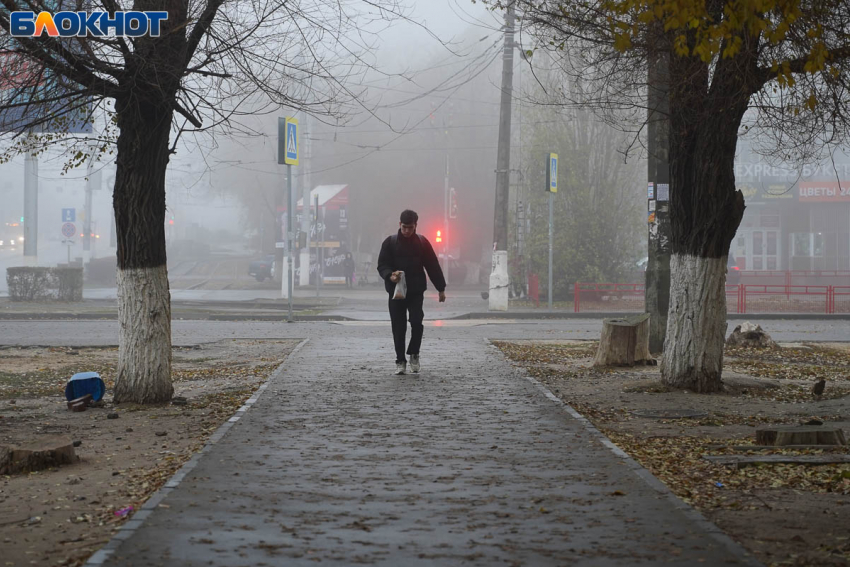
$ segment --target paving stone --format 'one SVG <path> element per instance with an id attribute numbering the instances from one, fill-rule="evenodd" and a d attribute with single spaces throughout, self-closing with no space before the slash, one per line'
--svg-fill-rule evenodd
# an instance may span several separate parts
<path id="1" fill-rule="evenodd" d="M 614 453 L 601 438 L 521 375 L 476 333 L 454 333 L 451 341 L 427 328 L 420 375 L 393 376 L 393 351 L 388 327 L 353 332 L 348 328 L 314 337 L 289 360 L 262 396 L 165 498 L 168 508 L 156 508 L 132 537 L 121 543 L 105 564 L 127 566 L 380 565 L 384 566 L 603 565 L 727 565 L 748 563 L 737 548 L 716 537 L 716 528 L 636 474 L 633 463 Z"/>

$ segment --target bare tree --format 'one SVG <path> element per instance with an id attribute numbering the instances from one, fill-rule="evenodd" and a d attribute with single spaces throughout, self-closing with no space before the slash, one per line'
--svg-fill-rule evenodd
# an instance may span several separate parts
<path id="1" fill-rule="evenodd" d="M 848 81 L 850 77 L 850 3 L 843 0 L 770 2 L 718 0 L 593 0 L 557 1 L 515 0 L 523 15 L 524 29 L 542 40 L 539 45 L 560 54 L 564 66 L 575 79 L 577 88 L 562 93 L 566 101 L 588 105 L 612 122 L 638 135 L 645 124 L 647 57 L 659 57 L 669 62 L 671 271 L 670 306 L 662 370 L 663 381 L 670 386 L 709 392 L 720 390 L 726 313 L 725 278 L 727 254 L 745 208 L 743 195 L 735 189 L 734 162 L 737 140 L 743 130 L 756 130 L 764 143 L 761 149 L 782 160 L 808 159 L 826 145 L 843 143 L 848 133 Z"/>
<path id="2" fill-rule="evenodd" d="M 167 401 L 172 397 L 170 306 L 165 247 L 165 175 L 171 153 L 177 149 L 180 136 L 221 126 L 234 129 L 244 108 L 252 113 L 272 112 L 283 106 L 316 114 L 334 115 L 357 103 L 357 93 L 348 88 L 346 80 L 370 64 L 361 54 L 368 51 L 369 35 L 379 32 L 382 23 L 402 14 L 396 0 L 254 0 L 250 2 L 215 0 L 103 0 L 92 2 L 77 0 L 75 10 L 101 9 L 111 14 L 124 10 L 168 12 L 159 36 L 133 37 L 0 37 L 0 54 L 19 63 L 13 92 L 0 103 L 0 110 L 18 112 L 17 131 L 60 130 L 72 120 L 91 119 L 96 108 L 110 113 L 117 167 L 113 198 L 117 236 L 119 335 L 120 350 L 114 400 L 150 403 Z M 1 0 L 0 25 L 10 30 L 10 13 L 21 10 L 52 11 L 56 2 Z M 57 137 L 42 136 L 34 143 L 55 144 Z M 33 140 L 19 138 L 18 149 Z M 83 150 L 71 156 L 85 160 Z M 109 140 L 112 132 L 101 133 Z"/>

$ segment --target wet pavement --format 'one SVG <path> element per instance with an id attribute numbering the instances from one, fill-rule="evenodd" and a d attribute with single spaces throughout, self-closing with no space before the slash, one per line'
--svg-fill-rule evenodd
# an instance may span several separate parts
<path id="1" fill-rule="evenodd" d="M 359 336 L 367 330 L 389 338 L 389 316 L 384 312 L 374 312 L 374 318 L 385 317 L 381 320 L 333 322 L 297 322 L 184 320 L 176 319 L 172 321 L 172 340 L 175 345 L 191 345 L 231 338 L 296 338 L 332 336 L 340 333 Z M 483 338 L 502 339 L 546 339 L 557 340 L 572 339 L 595 340 L 599 338 L 602 325 L 601 318 L 591 317 L 584 319 L 536 320 L 532 319 L 512 320 L 426 320 L 426 333 L 426 337 L 462 338 L 472 335 Z M 113 320 L 0 320 L 0 345 L 82 346 L 117 345 L 118 322 Z M 850 342 L 850 325 L 847 321 L 831 320 L 796 321 L 751 319 L 768 331 L 775 340 L 782 342 Z M 741 321 L 729 321 L 728 332 Z M 425 304 L 426 315 L 433 307 Z"/>
<path id="2" fill-rule="evenodd" d="M 273 376 L 257 402 L 197 459 L 193 469 L 150 503 L 155 507 L 139 512 L 107 549 L 95 555 L 91 563 L 120 566 L 405 565 L 705 565 L 748 564 L 742 550 L 682 503 L 569 410 L 510 365 L 483 337 L 505 325 L 426 328 L 421 375 L 391 376 L 393 353 L 388 329 L 372 325 L 310 327 L 310 337 Z M 304 324 L 277 327 L 304 332 Z"/>

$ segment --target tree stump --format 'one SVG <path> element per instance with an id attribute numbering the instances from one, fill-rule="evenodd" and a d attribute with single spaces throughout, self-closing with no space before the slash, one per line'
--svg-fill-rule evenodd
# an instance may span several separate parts
<path id="1" fill-rule="evenodd" d="M 593 362 L 593 367 L 608 366 L 633 366 L 639 363 L 651 363 L 652 359 L 649 350 L 649 313 L 618 319 L 604 319 L 601 337 L 598 349 Z"/>
<path id="2" fill-rule="evenodd" d="M 748 322 L 746 322 L 735 327 L 735 328 L 726 341 L 726 346 L 732 346 L 748 348 L 776 349 L 780 348 L 776 342 L 771 338 L 769 334 L 758 325 Z"/>
<path id="3" fill-rule="evenodd" d="M 834 427 L 813 425 L 803 425 L 801 426 L 773 426 L 757 428 L 756 433 L 756 443 L 763 445 L 785 446 L 790 445 L 846 445 L 846 441 L 842 430 Z"/>
<path id="4" fill-rule="evenodd" d="M 77 461 L 72 442 L 66 438 L 58 437 L 47 437 L 23 446 L 0 446 L 0 475 L 7 475 L 37 471 L 65 464 L 70 464 Z"/>

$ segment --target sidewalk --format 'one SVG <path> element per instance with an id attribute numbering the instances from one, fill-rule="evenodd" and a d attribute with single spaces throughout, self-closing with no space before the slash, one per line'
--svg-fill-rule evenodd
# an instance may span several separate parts
<path id="1" fill-rule="evenodd" d="M 631 461 L 614 453 L 595 432 L 514 370 L 495 348 L 476 336 L 447 341 L 432 337 L 429 351 L 441 351 L 438 359 L 424 354 L 422 375 L 390 376 L 393 356 L 387 333 L 363 329 L 355 338 L 343 331 L 308 340 L 275 374 L 256 403 L 197 462 L 177 486 L 153 498 L 154 509 L 140 511 L 112 543 L 92 557 L 91 565 L 133 566 L 164 565 L 182 566 L 329 565 L 642 565 L 750 564 L 742 550 L 670 494 Z"/>

